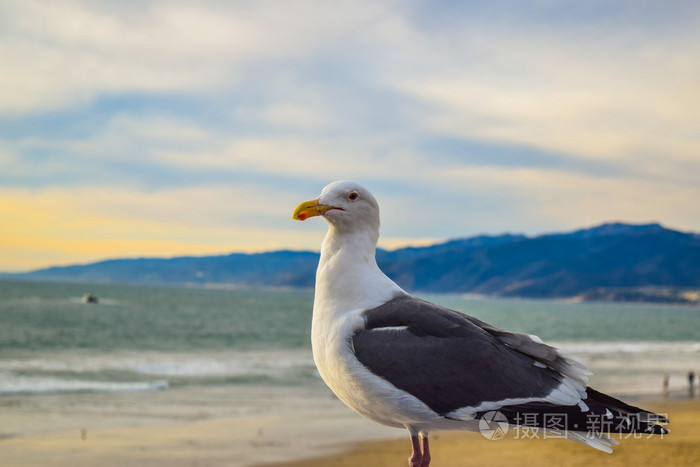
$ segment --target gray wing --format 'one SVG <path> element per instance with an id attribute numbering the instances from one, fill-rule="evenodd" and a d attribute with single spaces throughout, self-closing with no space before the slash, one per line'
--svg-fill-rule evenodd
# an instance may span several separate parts
<path id="1" fill-rule="evenodd" d="M 464 407 L 474 407 L 485 401 L 504 401 L 508 399 L 521 399 L 544 400 L 571 373 L 577 372 L 568 358 L 553 348 L 535 340 L 527 335 L 507 332 L 462 314 L 407 295 L 400 295 L 385 304 L 364 313 L 366 325 L 351 338 L 357 359 L 372 372 L 421 400 L 437 413 L 444 415 Z M 585 392 L 586 383 L 583 379 L 575 385 Z"/>

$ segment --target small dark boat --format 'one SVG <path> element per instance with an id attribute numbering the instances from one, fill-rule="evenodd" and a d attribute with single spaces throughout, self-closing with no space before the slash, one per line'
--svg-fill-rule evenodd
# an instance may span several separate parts
<path id="1" fill-rule="evenodd" d="M 83 303 L 90 304 L 98 304 L 100 299 L 96 295 L 88 293 L 84 295 L 82 299 Z"/>

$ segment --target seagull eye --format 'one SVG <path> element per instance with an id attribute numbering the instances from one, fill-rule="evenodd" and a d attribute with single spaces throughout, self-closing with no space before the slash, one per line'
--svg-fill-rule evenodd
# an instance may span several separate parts
<path id="1" fill-rule="evenodd" d="M 352 201 L 354 201 L 358 199 L 359 198 L 359 194 L 356 192 L 352 192 L 348 194 L 347 198 Z"/>

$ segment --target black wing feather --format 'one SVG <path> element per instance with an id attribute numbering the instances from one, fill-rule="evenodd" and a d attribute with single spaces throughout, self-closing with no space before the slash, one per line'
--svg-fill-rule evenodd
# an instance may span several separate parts
<path id="1" fill-rule="evenodd" d="M 476 406 L 485 401 L 503 401 L 507 399 L 536 398 L 544 399 L 578 363 L 565 357 L 553 347 L 535 341 L 526 335 L 501 330 L 472 317 L 405 295 L 400 295 L 385 304 L 363 313 L 367 324 L 352 337 L 353 348 L 357 359 L 372 372 L 421 400 L 433 410 L 444 416 L 457 409 Z M 574 431 L 631 432 L 638 430 L 648 433 L 662 434 L 667 432 L 666 428 L 655 424 L 669 422 L 663 417 L 628 404 L 585 386 L 587 396 L 584 401 L 590 409 L 584 413 L 578 405 L 563 406 L 542 401 L 505 405 L 498 409 L 511 423 L 551 428 L 552 414 L 564 415 L 565 429 Z"/>
<path id="2" fill-rule="evenodd" d="M 513 398 L 544 398 L 560 384 L 561 376 L 551 368 L 534 367 L 535 359 L 506 345 L 497 337 L 468 319 L 465 315 L 407 296 L 402 295 L 377 308 L 365 312 L 366 327 L 353 335 L 352 342 L 357 358 L 371 371 L 418 398 L 439 414 L 444 415 L 462 407 L 476 406 L 485 401 L 497 401 Z M 406 327 L 402 329 L 382 329 L 382 328 Z"/>

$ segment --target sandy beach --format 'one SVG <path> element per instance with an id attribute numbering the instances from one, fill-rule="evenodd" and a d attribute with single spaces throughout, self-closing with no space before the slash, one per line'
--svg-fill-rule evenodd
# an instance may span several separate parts
<path id="1" fill-rule="evenodd" d="M 487 440 L 477 433 L 457 432 L 441 432 L 431 436 L 432 465 L 441 467 L 460 466 L 492 466 L 529 467 L 541 465 L 573 466 L 627 466 L 640 465 L 695 466 L 700 465 L 700 400 L 657 401 L 639 402 L 640 406 L 662 413 L 667 413 L 671 420 L 670 428 L 671 433 L 665 436 L 649 438 L 645 435 L 640 437 L 615 436 L 620 442 L 612 455 L 600 452 L 585 446 L 562 439 L 514 439 L 515 433 L 511 432 L 503 439 L 496 441 Z M 301 465 L 311 467 L 331 466 L 338 467 L 363 465 L 368 466 L 404 466 L 410 451 L 409 439 L 402 440 L 363 442 L 356 445 L 339 455 L 312 458 L 280 464 L 269 464 L 265 467 L 288 467 Z"/>
<path id="2" fill-rule="evenodd" d="M 339 453 L 364 440 L 400 438 L 404 435 L 401 431 L 371 423 L 356 415 L 326 391 L 320 392 L 312 388 L 276 390 L 264 387 L 254 387 L 233 395 L 225 388 L 179 389 L 154 393 L 116 394 L 81 394 L 38 396 L 46 399 L 46 405 L 68 407 L 63 410 L 48 410 L 39 414 L 35 406 L 23 411 L 22 406 L 32 404 L 32 395 L 0 400 L 0 466 L 53 467 L 86 466 L 118 467 L 125 466 L 249 466 Z M 250 406 L 245 400 L 257 397 L 257 403 L 267 405 L 255 409 L 255 415 L 236 414 L 236 410 L 224 404 L 224 398 L 231 404 Z M 108 400 L 112 408 L 107 408 L 104 400 Z"/>
<path id="3" fill-rule="evenodd" d="M 99 308 L 87 308 L 80 300 L 83 284 L 17 283 L 1 286 L 0 314 L 3 318 L 0 366 L 0 466 L 217 466 L 239 467 L 283 465 L 405 465 L 410 450 L 405 430 L 384 427 L 360 417 L 337 400 L 318 375 L 308 344 L 311 294 L 293 291 L 259 294 L 252 291 L 210 291 L 201 289 L 109 286 L 91 289 L 106 300 Z M 589 465 L 661 458 L 663 465 L 698 464 L 698 403 L 687 400 L 687 371 L 698 366 L 697 311 L 659 306 L 579 305 L 539 301 L 479 300 L 444 295 L 447 306 L 469 310 L 506 328 L 546 333 L 557 347 L 581 357 L 593 371 L 591 386 L 651 410 L 670 413 L 672 434 L 661 440 L 624 440 L 613 457 L 563 440 L 515 440 L 489 441 L 477 433 L 434 433 L 431 440 L 436 465 L 464 465 L 481 455 L 476 465 L 520 464 L 557 459 L 557 465 L 583 458 Z M 663 400 L 661 389 L 664 375 L 668 375 L 670 403 Z M 595 340 L 589 340 L 589 323 L 596 323 Z"/>
<path id="4" fill-rule="evenodd" d="M 405 465 L 410 445 L 403 431 L 385 428 L 365 420 L 340 405 L 331 404 L 321 411 L 288 412 L 272 416 L 238 417 L 148 426 L 86 430 L 65 430 L 4 439 L 0 440 L 0 464 L 4 466 L 136 466 L 157 465 L 180 466 L 308 466 Z M 433 466 L 491 465 L 528 466 L 536 465 L 601 466 L 644 465 L 689 466 L 700 465 L 700 400 L 642 401 L 641 406 L 670 415 L 672 433 L 661 438 L 623 438 L 612 456 L 572 442 L 556 439 L 514 439 L 515 432 L 510 432 L 506 439 L 491 442 L 477 433 L 459 432 L 443 432 L 432 435 Z"/>

